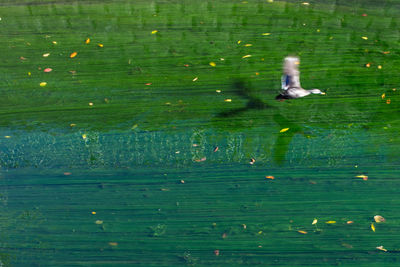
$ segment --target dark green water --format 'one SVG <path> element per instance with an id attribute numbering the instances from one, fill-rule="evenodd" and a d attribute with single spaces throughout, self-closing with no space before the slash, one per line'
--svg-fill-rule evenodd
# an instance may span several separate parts
<path id="1" fill-rule="evenodd" d="M 400 78 L 399 19 L 400 5 L 399 1 L 310 1 L 308 5 L 295 1 L 67 1 L 63 2 L 18 0 L 0 2 L 0 167 L 0 259 L 3 266 L 334 266 L 400 266 L 400 200 L 399 195 L 400 131 Z M 301 80 L 304 88 L 321 88 L 327 95 L 280 102 L 273 100 L 279 91 L 282 60 L 287 55 L 301 56 Z M 375 223 L 374 215 L 384 216 L 387 222 Z M 368 176 L 367 181 L 356 176 Z"/>

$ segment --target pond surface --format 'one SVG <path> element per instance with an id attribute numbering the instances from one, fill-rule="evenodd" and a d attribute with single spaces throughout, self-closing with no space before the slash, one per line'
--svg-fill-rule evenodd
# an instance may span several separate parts
<path id="1" fill-rule="evenodd" d="M 19 0 L 0 2 L 0 91 L 0 254 L 1 266 L 329 266 L 395 266 L 400 264 L 400 200 L 399 193 L 400 135 L 400 79 L 399 18 L 400 4 L 396 1 L 199 1 L 32 1 Z M 301 58 L 301 79 L 303 88 L 319 88 L 327 94 L 280 102 L 273 100 L 279 91 L 283 57 L 294 54 Z M 375 222 L 374 215 L 384 216 L 386 222 Z"/>

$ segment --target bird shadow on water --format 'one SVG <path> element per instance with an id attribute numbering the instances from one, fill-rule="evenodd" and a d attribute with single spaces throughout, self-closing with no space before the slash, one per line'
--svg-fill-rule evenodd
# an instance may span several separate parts
<path id="1" fill-rule="evenodd" d="M 304 134 L 303 127 L 289 120 L 281 114 L 278 107 L 265 102 L 254 94 L 253 87 L 248 83 L 242 80 L 235 80 L 232 85 L 232 93 L 247 101 L 246 105 L 243 107 L 223 111 L 216 114 L 216 118 L 226 126 L 223 122 L 227 120 L 231 121 L 240 120 L 250 121 L 253 120 L 261 121 L 261 126 L 266 127 L 270 127 L 271 124 L 275 124 L 279 126 L 279 129 L 288 128 L 291 130 L 277 134 L 277 136 L 273 146 L 273 152 L 272 156 L 274 163 L 281 167 L 284 164 L 287 152 L 288 152 L 290 143 L 296 134 Z M 247 112 L 252 112 L 244 117 L 242 115 Z M 266 136 L 266 138 L 270 138 L 270 136 Z"/>

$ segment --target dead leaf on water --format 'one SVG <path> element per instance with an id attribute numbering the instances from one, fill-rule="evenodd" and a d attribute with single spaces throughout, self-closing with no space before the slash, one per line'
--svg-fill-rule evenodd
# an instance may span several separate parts
<path id="1" fill-rule="evenodd" d="M 314 219 L 312 223 L 312 225 L 313 225 L 317 224 L 318 220 L 316 219 Z"/>
<path id="2" fill-rule="evenodd" d="M 368 40 L 368 37 L 364 36 L 360 37 L 365 40 Z"/>
<path id="3" fill-rule="evenodd" d="M 89 44 L 91 40 L 89 39 L 91 38 L 87 38 L 85 41 L 86 44 Z"/>
<path id="4" fill-rule="evenodd" d="M 271 179 L 272 180 L 276 178 L 273 176 L 265 176 L 266 179 Z"/>
<path id="5" fill-rule="evenodd" d="M 72 58 L 76 57 L 78 53 L 76 52 L 74 52 L 70 54 L 70 58 Z"/>
<path id="6" fill-rule="evenodd" d="M 387 248 L 386 250 L 383 246 L 379 246 L 377 247 L 376 248 L 376 249 L 387 252 Z"/>
<path id="7" fill-rule="evenodd" d="M 284 128 L 280 130 L 280 133 L 282 133 L 287 131 L 291 128 Z"/>
<path id="8" fill-rule="evenodd" d="M 246 55 L 241 58 L 245 59 L 243 58 L 248 58 L 252 56 L 250 55 Z"/>
<path id="9" fill-rule="evenodd" d="M 99 225 L 104 223 L 103 222 L 102 220 L 101 220 L 96 220 L 95 223 Z"/>
<path id="10" fill-rule="evenodd" d="M 154 30 L 150 33 L 152 34 L 156 34 L 158 31 L 159 30 Z"/>
<path id="11" fill-rule="evenodd" d="M 378 223 L 384 222 L 387 220 L 385 218 L 379 215 L 375 215 L 374 218 L 375 222 Z"/>
<path id="12" fill-rule="evenodd" d="M 307 234 L 307 232 L 302 230 L 299 230 L 298 233 L 303 234 Z"/>
<path id="13" fill-rule="evenodd" d="M 41 56 L 45 57 L 48 57 L 50 54 L 51 53 L 46 53 Z"/>
<path id="14" fill-rule="evenodd" d="M 111 246 L 116 246 L 119 244 L 116 242 L 109 242 L 108 244 Z"/>
<path id="15" fill-rule="evenodd" d="M 210 62 L 209 65 L 213 67 L 217 66 L 216 65 L 216 63 L 214 62 Z"/>
<path id="16" fill-rule="evenodd" d="M 368 180 L 368 176 L 364 175 L 359 175 L 354 177 L 358 178 L 362 178 L 364 180 Z"/>
<path id="17" fill-rule="evenodd" d="M 195 77 L 192 81 L 194 82 L 198 80 L 198 77 Z"/>
<path id="18" fill-rule="evenodd" d="M 382 100 L 383 99 L 385 98 L 385 94 L 384 92 L 381 96 Z"/>
<path id="19" fill-rule="evenodd" d="M 39 84 L 41 87 L 45 87 L 47 84 L 47 82 L 42 82 Z"/>
<path id="20" fill-rule="evenodd" d="M 262 33 L 263 36 L 267 36 L 271 35 L 271 33 Z"/>
<path id="21" fill-rule="evenodd" d="M 389 100 L 388 98 L 386 101 L 386 104 L 390 104 L 391 102 L 390 98 Z"/>
<path id="22" fill-rule="evenodd" d="M 371 229 L 374 233 L 376 229 L 373 223 L 371 223 Z"/>
<path id="23" fill-rule="evenodd" d="M 223 101 L 228 102 L 232 102 L 232 99 L 226 99 Z"/>

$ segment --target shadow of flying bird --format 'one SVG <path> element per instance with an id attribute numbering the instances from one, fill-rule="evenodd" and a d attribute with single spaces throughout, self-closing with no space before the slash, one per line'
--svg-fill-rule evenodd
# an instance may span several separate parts
<path id="1" fill-rule="evenodd" d="M 252 90 L 251 87 L 246 86 L 244 82 L 240 80 L 233 82 L 233 87 L 234 91 L 233 92 L 237 95 L 243 98 L 248 100 L 248 101 L 245 107 L 230 110 L 222 112 L 217 115 L 219 117 L 229 117 L 234 116 L 251 109 L 261 110 L 263 109 L 270 108 L 272 107 L 265 103 L 260 99 L 256 97 L 252 94 Z"/>

